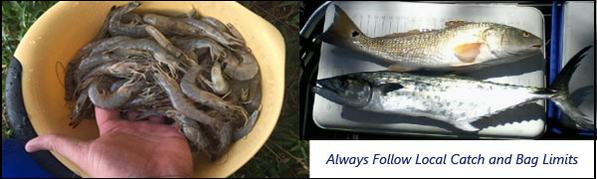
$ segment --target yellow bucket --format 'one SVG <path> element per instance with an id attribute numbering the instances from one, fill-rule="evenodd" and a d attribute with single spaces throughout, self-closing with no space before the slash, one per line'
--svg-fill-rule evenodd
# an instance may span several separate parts
<path id="1" fill-rule="evenodd" d="M 68 126 L 70 112 L 64 99 L 64 82 L 65 67 L 79 49 L 89 42 L 98 32 L 112 6 L 125 4 L 128 2 L 59 2 L 42 15 L 31 27 L 25 35 L 18 46 L 14 55 L 22 65 L 22 76 L 21 83 L 24 108 L 34 131 L 39 135 L 55 133 L 84 140 L 91 140 L 99 136 L 95 120 L 86 120 L 74 130 Z M 262 80 L 262 102 L 263 108 L 253 130 L 244 138 L 234 143 L 226 154 L 214 163 L 204 159 L 194 159 L 194 177 L 227 177 L 237 170 L 254 156 L 270 136 L 277 122 L 282 105 L 284 90 L 284 74 L 285 52 L 284 41 L 279 31 L 268 22 L 236 2 L 141 2 L 141 6 L 134 11 L 139 13 L 154 12 L 167 15 L 182 15 L 195 8 L 200 14 L 214 17 L 225 23 L 231 23 L 239 30 L 254 54 L 259 64 Z M 83 177 L 88 176 L 70 161 L 56 153 L 52 153 L 62 164 L 75 173 Z"/>

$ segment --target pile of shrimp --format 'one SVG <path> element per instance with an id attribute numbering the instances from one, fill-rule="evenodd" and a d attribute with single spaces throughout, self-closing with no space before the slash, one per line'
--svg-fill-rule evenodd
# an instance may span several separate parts
<path id="1" fill-rule="evenodd" d="M 72 110 L 70 125 L 74 128 L 84 119 L 93 118 L 94 106 L 106 109 L 117 109 L 123 117 L 129 114 L 137 114 L 133 120 L 147 120 L 150 116 L 159 118 L 163 123 L 172 125 L 184 134 L 193 150 L 199 153 L 203 153 L 212 160 L 219 158 L 229 147 L 234 142 L 245 136 L 252 130 L 260 110 L 261 93 L 259 67 L 251 51 L 245 44 L 244 39 L 232 24 L 225 24 L 215 18 L 197 15 L 195 11 L 179 17 L 173 17 L 150 13 L 140 14 L 132 12 L 141 3 L 133 2 L 122 6 L 112 7 L 103 26 L 97 36 L 88 44 L 81 48 L 73 60 L 68 64 L 65 78 L 66 100 L 70 102 Z"/>

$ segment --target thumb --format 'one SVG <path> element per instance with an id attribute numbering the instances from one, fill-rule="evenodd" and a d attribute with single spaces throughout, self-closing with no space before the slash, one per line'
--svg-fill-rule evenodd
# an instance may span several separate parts
<path id="1" fill-rule="evenodd" d="M 42 150 L 48 150 L 56 152 L 65 157 L 69 160 L 79 164 L 79 162 L 82 158 L 82 154 L 87 153 L 87 147 L 86 143 L 78 140 L 57 135 L 53 134 L 49 134 L 51 135 L 46 135 L 37 137 L 27 142 L 25 146 L 25 150 L 30 153 Z"/>
<path id="2" fill-rule="evenodd" d="M 95 107 L 95 112 L 96 120 L 98 127 L 100 135 L 101 136 L 112 127 L 115 125 L 112 125 L 114 120 L 116 120 L 120 118 L 118 111 L 115 110 L 105 109 L 99 107 Z"/>

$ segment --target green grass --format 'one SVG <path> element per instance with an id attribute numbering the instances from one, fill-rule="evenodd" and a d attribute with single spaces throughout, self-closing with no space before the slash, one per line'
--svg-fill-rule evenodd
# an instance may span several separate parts
<path id="1" fill-rule="evenodd" d="M 308 142 L 299 139 L 299 116 L 298 112 L 299 98 L 298 89 L 299 59 L 299 43 L 298 39 L 299 23 L 299 2 L 268 2 L 246 1 L 240 3 L 242 4 L 277 27 L 284 37 L 286 46 L 286 75 L 285 79 L 286 85 L 284 104 L 278 123 L 271 137 L 254 158 L 238 171 L 231 177 L 308 177 Z"/>
<path id="2" fill-rule="evenodd" d="M 2 80 L 2 90 L 5 89 L 5 84 L 6 74 L 9 63 L 9 57 L 13 55 L 14 51 L 20 40 L 26 32 L 27 30 L 40 15 L 52 5 L 56 2 L 26 2 L 4 1 L 2 3 Z M 9 137 L 11 132 L 6 123 L 6 117 L 5 94 L 4 91 L 2 93 L 2 139 Z"/>
<path id="3" fill-rule="evenodd" d="M 246 1 L 241 3 L 277 27 L 284 37 L 286 45 L 286 87 L 284 105 L 277 125 L 269 140 L 251 160 L 230 177 L 308 177 L 308 142 L 299 139 L 298 108 L 299 101 L 298 96 L 298 69 L 298 56 L 299 2 L 260 2 Z M 2 89 L 4 90 L 9 57 L 13 54 L 20 40 L 32 23 L 55 2 L 8 2 L 2 1 L 2 8 Z M 3 139 L 11 134 L 6 124 L 5 103 L 4 91 L 2 105 L 3 109 L 2 132 Z"/>

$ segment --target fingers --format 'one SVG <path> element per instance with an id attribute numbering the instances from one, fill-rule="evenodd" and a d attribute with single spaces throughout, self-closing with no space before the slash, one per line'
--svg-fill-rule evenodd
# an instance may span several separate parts
<path id="1" fill-rule="evenodd" d="M 151 120 L 152 117 L 148 117 L 151 118 L 146 121 L 142 121 L 134 122 L 132 126 L 135 128 L 131 130 L 134 130 L 154 136 L 171 137 L 180 137 L 184 139 L 184 137 L 180 134 L 176 128 L 170 125 L 166 125 L 162 123 L 154 122 Z M 157 117 L 153 117 L 155 118 L 152 120 L 161 120 Z"/>
<path id="2" fill-rule="evenodd" d="M 164 118 L 160 116 L 152 115 L 141 119 L 139 118 L 141 115 L 139 112 L 135 111 L 130 111 L 126 113 L 126 118 L 131 121 L 142 121 L 147 120 L 152 123 L 155 123 L 160 124 L 164 123 Z"/>
<path id="3" fill-rule="evenodd" d="M 101 122 L 109 120 L 115 120 L 120 118 L 118 111 L 109 109 L 104 109 L 99 107 L 95 107 L 95 111 L 96 119 L 99 121 L 97 122 Z"/>
<path id="4" fill-rule="evenodd" d="M 142 115 L 137 111 L 130 111 L 126 113 L 126 118 L 131 121 L 142 121 L 147 120 L 152 123 L 160 124 L 164 123 L 165 119 L 161 116 L 152 115 L 141 119 L 138 118 Z"/>
<path id="5" fill-rule="evenodd" d="M 138 115 L 139 117 L 139 112 L 135 111 L 130 111 L 126 113 L 127 119 L 133 121 L 137 120 Z"/>
<path id="6" fill-rule="evenodd" d="M 156 116 L 151 116 L 147 118 L 149 119 L 148 120 L 153 123 L 160 124 L 164 123 L 164 121 L 162 117 Z"/>
<path id="7" fill-rule="evenodd" d="M 79 141 L 75 139 L 69 138 L 62 136 L 56 135 L 50 134 L 52 135 L 46 135 L 37 137 L 27 142 L 25 146 L 25 150 L 30 153 L 42 150 L 48 150 L 56 152 L 79 165 L 79 161 L 83 160 L 82 154 L 87 153 L 87 143 Z"/>
<path id="8" fill-rule="evenodd" d="M 110 122 L 108 121 L 114 121 L 119 119 L 120 117 L 118 111 L 114 110 L 110 110 L 97 107 L 95 107 L 95 114 L 97 123 L 99 130 L 100 136 L 110 129 Z"/>

